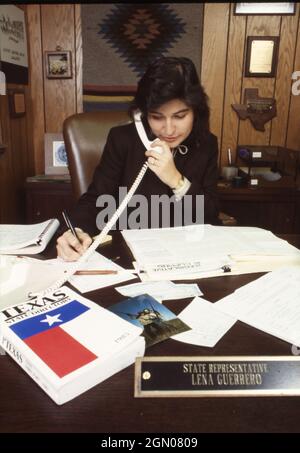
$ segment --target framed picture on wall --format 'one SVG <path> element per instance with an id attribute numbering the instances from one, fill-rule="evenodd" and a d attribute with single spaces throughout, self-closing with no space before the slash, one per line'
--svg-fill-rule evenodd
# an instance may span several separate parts
<path id="1" fill-rule="evenodd" d="M 9 89 L 8 91 L 9 109 L 11 118 L 12 117 L 20 117 L 26 114 L 26 110 L 25 97 L 25 93 L 23 89 Z"/>
<path id="2" fill-rule="evenodd" d="M 27 27 L 25 11 L 21 8 L 12 4 L 0 4 L 0 69 L 5 75 L 7 83 L 27 85 L 28 83 L 28 64 Z"/>
<path id="3" fill-rule="evenodd" d="M 47 78 L 52 79 L 61 79 L 72 78 L 72 70 L 71 51 L 45 51 L 45 64 L 46 74 Z"/>
<path id="4" fill-rule="evenodd" d="M 276 73 L 277 63 L 278 57 L 279 37 L 277 36 L 261 37 L 263 36 L 247 36 L 247 44 L 245 68 L 245 77 L 275 77 Z"/>
<path id="5" fill-rule="evenodd" d="M 55 175 L 69 174 L 68 163 L 66 151 L 64 142 L 62 134 L 46 133 L 45 136 L 45 175 Z"/>
<path id="6" fill-rule="evenodd" d="M 256 3 L 235 3 L 234 8 L 234 14 L 237 15 L 291 15 L 295 14 L 296 8 L 296 4 L 292 2 L 266 2 Z"/>

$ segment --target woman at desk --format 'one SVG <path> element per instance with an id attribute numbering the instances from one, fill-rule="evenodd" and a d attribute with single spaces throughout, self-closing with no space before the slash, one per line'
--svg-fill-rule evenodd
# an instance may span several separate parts
<path id="1" fill-rule="evenodd" d="M 192 195 L 192 208 L 196 207 L 195 200 L 198 195 L 204 195 L 204 223 L 218 224 L 218 210 L 215 190 L 218 176 L 217 158 L 218 154 L 217 138 L 209 131 L 209 109 L 206 95 L 201 85 L 193 62 L 189 58 L 162 57 L 150 65 L 138 84 L 137 91 L 130 109 L 131 116 L 140 111 L 142 124 L 149 140 L 155 140 L 146 150 L 133 122 L 125 125 L 114 127 L 110 130 L 100 163 L 95 170 L 93 180 L 87 191 L 79 200 L 71 216 L 72 223 L 77 227 L 78 240 L 69 229 L 57 239 L 57 254 L 66 261 L 76 261 L 91 243 L 91 236 L 100 232 L 95 223 L 100 210 L 96 205 L 96 201 L 100 195 L 113 195 L 116 200 L 121 186 L 129 190 L 146 158 L 150 169 L 146 173 L 141 182 L 136 193 L 145 196 L 151 206 L 151 195 L 175 197 L 176 201 L 184 200 L 185 195 Z M 148 213 L 151 217 L 151 208 Z"/>

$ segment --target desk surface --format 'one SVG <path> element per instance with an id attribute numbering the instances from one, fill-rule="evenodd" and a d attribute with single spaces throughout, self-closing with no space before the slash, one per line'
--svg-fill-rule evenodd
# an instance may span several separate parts
<path id="1" fill-rule="evenodd" d="M 0 358 L 1 366 L 0 406 L 0 432 L 96 433 L 163 433 L 264 432 L 299 432 L 300 397 L 263 397 L 171 398 L 134 398 L 134 365 L 129 367 L 66 404 L 58 407 L 12 359 L 3 354 Z M 291 345 L 238 321 L 214 348 L 199 347 L 182 343 L 169 339 L 148 349 L 145 355 L 149 356 L 254 355 L 284 355 L 291 356 Z M 246 275 L 203 279 L 197 281 L 206 299 L 213 302 L 230 293 L 238 287 L 251 281 L 262 274 L 250 274 Z M 91 299 L 106 307 L 125 298 L 110 287 L 85 294 Z M 128 267 L 131 259 L 127 247 L 117 239 L 111 244 L 102 248 L 100 252 L 109 257 L 121 256 L 120 263 Z M 178 314 L 192 299 L 164 302 L 173 311 Z M 289 237 L 295 245 L 300 245 L 300 236 Z"/>

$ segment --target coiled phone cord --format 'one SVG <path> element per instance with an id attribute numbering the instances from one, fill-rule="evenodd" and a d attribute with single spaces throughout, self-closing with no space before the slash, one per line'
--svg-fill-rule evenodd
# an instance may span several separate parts
<path id="1" fill-rule="evenodd" d="M 71 276 L 81 267 L 82 263 L 86 262 L 92 254 L 99 246 L 112 227 L 116 222 L 126 207 L 136 190 L 144 176 L 148 168 L 148 162 L 145 162 L 142 167 L 130 189 L 119 206 L 111 218 L 105 226 L 101 232 L 94 241 L 79 259 L 69 269 L 65 271 L 63 277 L 57 280 L 56 282 L 46 289 L 38 293 L 33 294 L 32 293 L 30 297 L 44 296 L 49 293 L 54 291 L 59 288 L 70 279 Z"/>

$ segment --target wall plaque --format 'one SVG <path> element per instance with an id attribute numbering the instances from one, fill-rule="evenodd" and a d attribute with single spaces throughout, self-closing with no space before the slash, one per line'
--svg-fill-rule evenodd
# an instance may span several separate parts
<path id="1" fill-rule="evenodd" d="M 272 98 L 265 98 L 258 95 L 258 88 L 245 88 L 244 93 L 244 104 L 232 104 L 232 107 L 236 112 L 239 118 L 243 120 L 249 119 L 255 129 L 261 131 L 265 131 L 264 125 L 273 118 L 277 116 L 276 100 Z"/>
<path id="2" fill-rule="evenodd" d="M 245 77 L 275 77 L 278 59 L 279 37 L 277 36 L 247 36 L 247 44 L 245 68 Z"/>
<path id="3" fill-rule="evenodd" d="M 135 397 L 216 397 L 237 396 L 241 397 L 248 396 L 281 396 L 300 395 L 300 357 L 274 356 L 256 356 L 209 357 L 145 357 L 136 359 L 135 368 Z"/>

